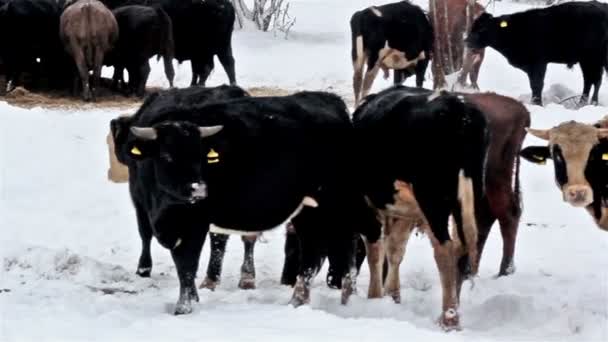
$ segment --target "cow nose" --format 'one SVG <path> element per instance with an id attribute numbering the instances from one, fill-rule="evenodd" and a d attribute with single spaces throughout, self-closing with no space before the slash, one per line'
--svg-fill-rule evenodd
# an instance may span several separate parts
<path id="1" fill-rule="evenodd" d="M 207 197 L 207 188 L 205 183 L 203 182 L 199 182 L 197 183 L 191 183 L 190 187 L 192 191 L 191 195 L 191 199 L 195 200 L 198 199 L 203 199 Z"/>
<path id="2" fill-rule="evenodd" d="M 589 187 L 585 186 L 570 186 L 566 191 L 567 200 L 571 205 L 579 207 L 583 207 L 589 205 L 592 201 L 592 197 Z"/>

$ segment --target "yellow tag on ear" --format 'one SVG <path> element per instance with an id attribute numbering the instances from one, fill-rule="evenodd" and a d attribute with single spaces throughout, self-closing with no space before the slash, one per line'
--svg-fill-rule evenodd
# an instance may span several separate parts
<path id="1" fill-rule="evenodd" d="M 508 22 L 504 20 L 500 22 L 500 26 L 501 28 L 505 28 L 508 27 Z"/>
<path id="2" fill-rule="evenodd" d="M 218 163 L 219 161 L 219 154 L 213 149 L 211 149 L 207 155 L 208 162 L 209 164 Z"/>
<path id="3" fill-rule="evenodd" d="M 604 153 L 602 156 L 602 160 L 608 161 L 608 153 Z"/>
<path id="4" fill-rule="evenodd" d="M 141 156 L 142 154 L 142 153 L 137 147 L 133 147 L 130 152 L 132 153 L 130 154 Z"/>

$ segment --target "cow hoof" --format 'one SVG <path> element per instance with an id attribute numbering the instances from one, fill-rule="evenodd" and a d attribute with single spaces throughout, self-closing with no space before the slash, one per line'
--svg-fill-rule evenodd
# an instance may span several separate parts
<path id="1" fill-rule="evenodd" d="M 245 275 L 241 277 L 241 278 L 238 285 L 239 288 L 245 290 L 255 289 L 256 287 L 255 282 L 255 278 L 250 275 Z"/>
<path id="2" fill-rule="evenodd" d="M 178 303 L 176 306 L 174 314 L 176 315 L 180 315 L 189 314 L 193 312 L 192 305 L 189 303 Z"/>
<path id="3" fill-rule="evenodd" d="M 199 287 L 201 289 L 207 289 L 213 291 L 214 291 L 219 284 L 219 281 L 214 281 L 207 277 L 206 277 Z"/>
<path id="4" fill-rule="evenodd" d="M 401 297 L 400 290 L 396 290 L 394 291 L 387 291 L 387 295 L 389 295 L 393 300 L 395 304 L 401 304 Z"/>
<path id="5" fill-rule="evenodd" d="M 307 282 L 303 280 L 300 276 L 298 276 L 294 290 L 292 298 L 289 303 L 291 306 L 298 307 L 302 305 L 310 303 L 310 290 L 308 286 L 307 287 Z"/>
<path id="6" fill-rule="evenodd" d="M 516 270 L 515 265 L 512 263 L 514 262 L 511 262 L 505 265 L 501 265 L 499 272 L 497 276 L 498 277 L 504 276 L 508 276 L 514 274 Z"/>
<path id="7" fill-rule="evenodd" d="M 460 331 L 461 329 L 459 322 L 459 315 L 455 309 L 448 309 L 442 315 L 439 319 L 439 324 L 443 330 L 447 332 L 452 331 Z"/>
<path id="8" fill-rule="evenodd" d="M 143 268 L 138 268 L 136 272 L 137 275 L 143 278 L 149 278 L 151 275 L 151 267 L 141 267 Z"/>

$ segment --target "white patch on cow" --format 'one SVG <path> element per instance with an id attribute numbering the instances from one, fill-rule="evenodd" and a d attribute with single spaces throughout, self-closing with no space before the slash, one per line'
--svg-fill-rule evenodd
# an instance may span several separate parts
<path id="1" fill-rule="evenodd" d="M 38 58 L 36 58 L 36 62 L 39 63 L 41 62 L 41 60 L 38 56 Z"/>
<path id="2" fill-rule="evenodd" d="M 440 92 L 438 91 L 433 92 L 431 95 L 428 96 L 427 101 L 428 102 L 430 102 L 434 100 L 440 96 Z"/>
<path id="3" fill-rule="evenodd" d="M 191 199 L 202 199 L 206 198 L 208 194 L 207 192 L 207 188 L 206 183 L 202 182 L 200 183 L 192 183 L 191 186 L 192 190 L 193 188 L 193 192 L 191 194 Z"/>
<path id="4" fill-rule="evenodd" d="M 370 7 L 370 9 L 374 15 L 376 15 L 378 17 L 382 17 L 383 15 L 382 13 L 378 8 L 374 7 Z"/>
<path id="5" fill-rule="evenodd" d="M 243 230 L 228 228 L 220 227 L 214 224 L 210 224 L 210 232 L 212 233 L 228 235 L 253 236 L 261 236 L 262 232 L 243 231 Z M 267 230 L 265 231 L 270 231 L 275 229 L 291 221 L 294 217 L 298 215 L 304 207 L 318 208 L 318 202 L 313 198 L 309 196 L 305 196 L 301 203 L 291 215 L 283 222 L 276 227 Z"/>
<path id="6" fill-rule="evenodd" d="M 460 101 L 464 103 L 465 101 L 465 99 L 463 95 L 458 95 L 457 97 Z"/>
<path id="7" fill-rule="evenodd" d="M 178 238 L 173 248 L 174 249 L 178 248 L 181 244 L 182 243 L 182 239 L 180 238 Z"/>
<path id="8" fill-rule="evenodd" d="M 360 35 L 356 37 L 355 46 L 356 44 L 356 58 L 354 64 L 355 71 L 356 70 L 362 70 L 365 60 L 363 42 L 363 37 Z"/>

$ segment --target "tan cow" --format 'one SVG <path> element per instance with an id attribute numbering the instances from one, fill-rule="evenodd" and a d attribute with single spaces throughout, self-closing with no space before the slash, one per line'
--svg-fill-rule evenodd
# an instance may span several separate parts
<path id="1" fill-rule="evenodd" d="M 547 159 L 553 159 L 556 184 L 562 192 L 563 200 L 573 206 L 586 208 L 601 229 L 608 230 L 608 191 L 606 191 L 608 184 L 608 130 L 607 126 L 608 118 L 604 119 L 594 125 L 569 121 L 549 129 L 530 129 L 529 133 L 548 142 L 546 146 L 530 146 L 521 151 L 522 157 L 531 162 L 538 164 L 546 164 Z"/>

